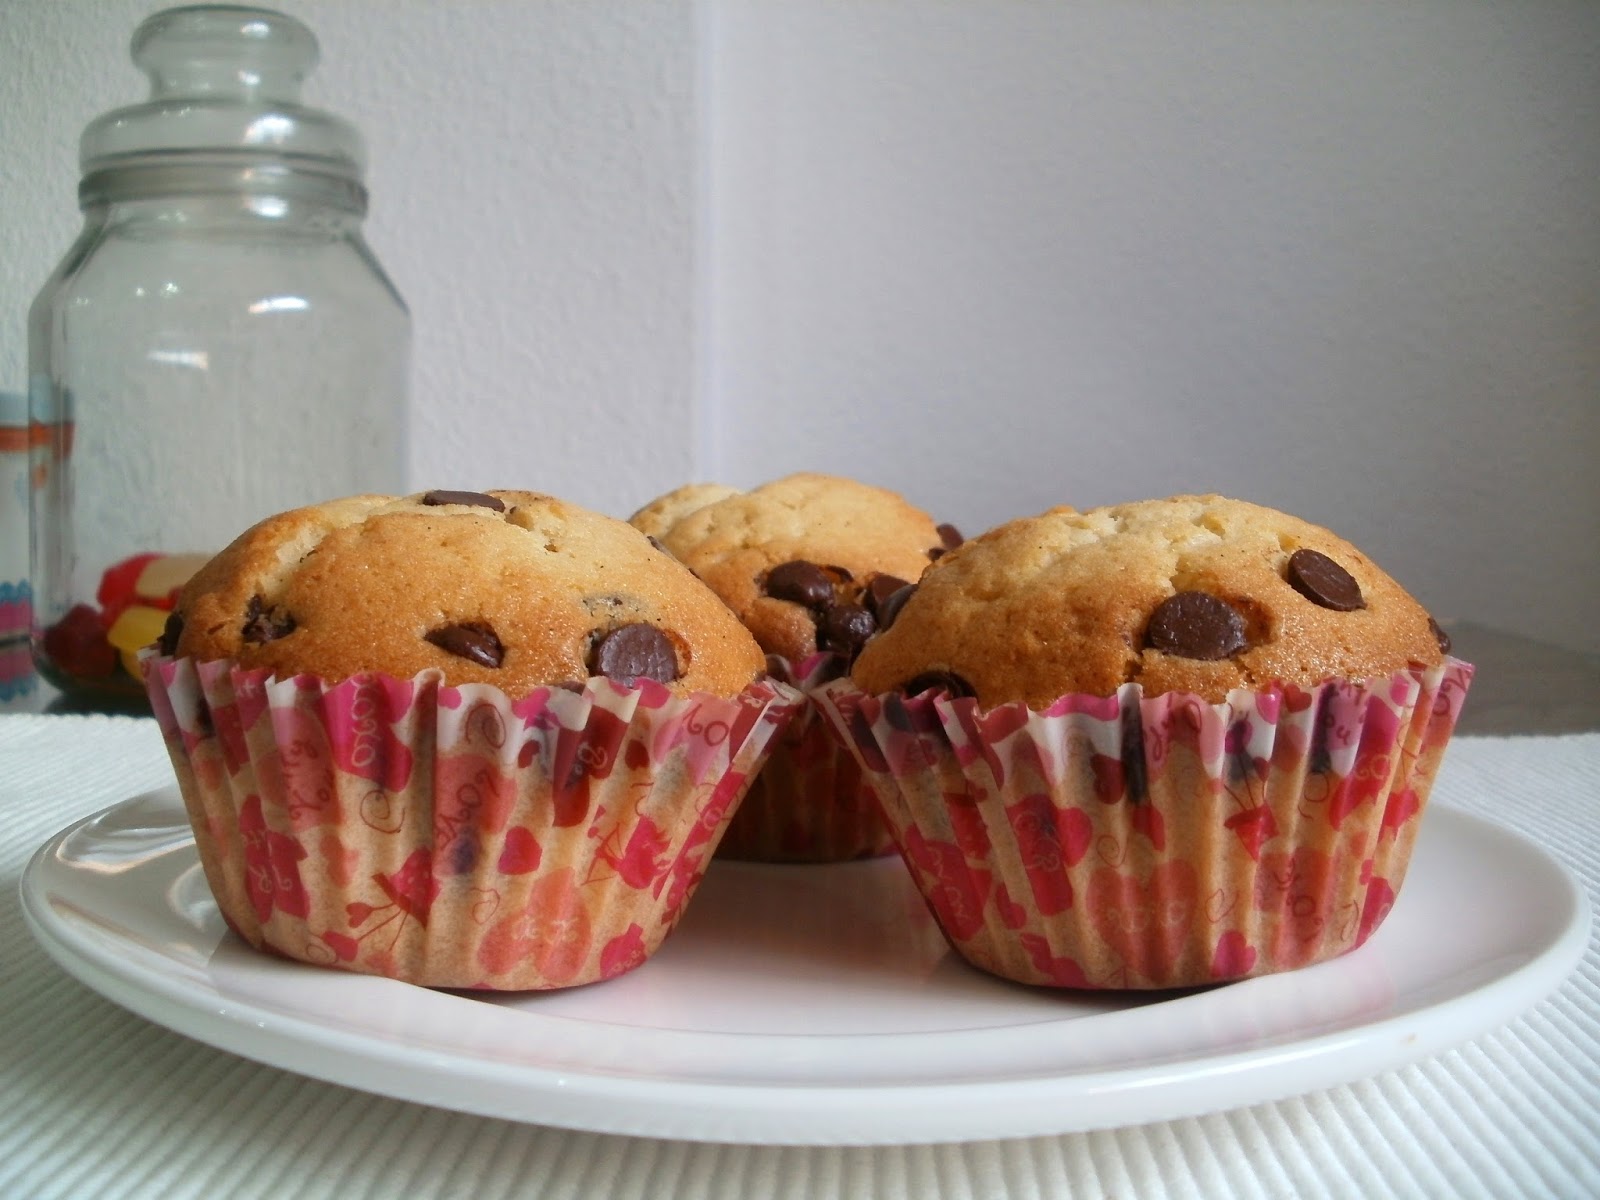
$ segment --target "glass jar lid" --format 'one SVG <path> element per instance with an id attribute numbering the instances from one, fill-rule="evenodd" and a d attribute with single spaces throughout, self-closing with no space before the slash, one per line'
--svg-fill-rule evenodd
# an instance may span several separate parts
<path id="1" fill-rule="evenodd" d="M 315 34 L 302 22 L 285 14 L 264 8 L 208 5 L 168 9 L 150 16 L 135 30 L 131 44 L 132 61 L 149 76 L 151 89 L 148 101 L 108 112 L 88 124 L 79 143 L 82 174 L 177 158 L 224 155 L 231 160 L 264 160 L 360 182 L 365 166 L 364 146 L 358 130 L 343 118 L 299 103 L 300 87 L 320 59 Z"/>

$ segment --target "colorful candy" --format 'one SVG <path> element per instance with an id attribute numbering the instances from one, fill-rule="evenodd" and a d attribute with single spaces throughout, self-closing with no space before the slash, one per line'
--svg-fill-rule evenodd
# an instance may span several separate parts
<path id="1" fill-rule="evenodd" d="M 87 604 L 74 605 L 62 619 L 44 632 L 43 651 L 60 672 L 81 680 L 101 680 L 113 675 L 119 664 L 132 678 L 139 679 L 138 651 L 157 639 L 184 583 L 207 561 L 207 555 L 142 552 L 115 563 L 103 573 L 96 592 L 97 607 Z"/>

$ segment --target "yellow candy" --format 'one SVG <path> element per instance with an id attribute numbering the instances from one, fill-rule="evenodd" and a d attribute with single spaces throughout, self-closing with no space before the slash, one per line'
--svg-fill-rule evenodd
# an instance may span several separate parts
<path id="1" fill-rule="evenodd" d="M 106 634 L 107 641 L 118 650 L 125 670 L 136 679 L 141 677 L 138 659 L 138 651 L 156 641 L 162 633 L 169 614 L 164 610 L 142 605 L 131 605 L 118 616 Z"/>
<path id="2" fill-rule="evenodd" d="M 165 601 L 172 592 L 181 587 L 210 557 L 204 554 L 171 554 L 155 557 L 143 568 L 133 587 L 134 595 L 150 600 Z"/>

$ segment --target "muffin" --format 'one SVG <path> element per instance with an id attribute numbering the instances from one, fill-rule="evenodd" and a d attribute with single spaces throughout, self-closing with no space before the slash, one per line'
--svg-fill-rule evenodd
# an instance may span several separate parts
<path id="1" fill-rule="evenodd" d="M 659 497 L 633 514 L 628 522 L 648 536 L 659 540 L 682 517 L 718 501 L 742 494 L 739 489 L 725 485 L 710 483 L 684 485 Z"/>
<path id="2" fill-rule="evenodd" d="M 892 491 L 840 477 L 803 472 L 745 492 L 715 484 L 688 484 L 653 501 L 629 518 L 706 582 L 751 632 L 767 655 L 774 676 L 805 690 L 839 677 L 859 648 L 929 564 L 962 539 L 953 526 L 941 525 Z M 893 844 L 851 757 L 839 748 L 809 706 L 793 722 L 736 815 L 718 853 L 726 857 L 769 861 L 826 862 L 891 853 Z"/>
<path id="3" fill-rule="evenodd" d="M 764 678 L 765 658 L 753 638 L 698 579 L 629 525 L 531 491 L 433 492 L 408 497 L 354 496 L 275 515 L 252 527 L 206 564 L 183 589 L 160 641 L 143 659 L 148 691 L 172 757 L 209 885 L 230 927 L 252 944 L 296 959 L 433 986 L 514 990 L 571 986 L 614 976 L 643 962 L 676 923 L 744 790 L 798 697 Z"/>
<path id="4" fill-rule="evenodd" d="M 1378 927 L 1397 896 L 1436 770 L 1473 670 L 1448 655 L 1448 639 L 1422 606 L 1357 548 L 1327 530 L 1268 508 L 1215 496 L 1183 496 L 1082 511 L 1061 508 L 1003 525 L 942 558 L 855 660 L 850 678 L 826 686 L 817 699 L 877 791 L 897 845 L 954 948 L 976 966 L 1020 982 L 1084 988 L 1166 988 L 1213 983 L 1307 965 L 1356 948 Z"/>

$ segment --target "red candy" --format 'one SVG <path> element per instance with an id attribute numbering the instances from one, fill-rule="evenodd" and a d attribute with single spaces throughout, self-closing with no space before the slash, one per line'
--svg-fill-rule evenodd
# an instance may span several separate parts
<path id="1" fill-rule="evenodd" d="M 135 602 L 137 595 L 136 584 L 149 562 L 163 556 L 153 551 L 132 556 L 112 565 L 104 572 L 97 591 L 96 598 L 105 616 L 105 624 L 108 628 L 126 607 Z"/>
<path id="2" fill-rule="evenodd" d="M 43 648 L 52 663 L 67 675 L 82 679 L 104 678 L 113 674 L 118 664 L 118 651 L 106 640 L 106 629 L 99 614 L 91 606 L 80 604 L 71 608 L 59 622 L 47 629 L 43 637 Z"/>

